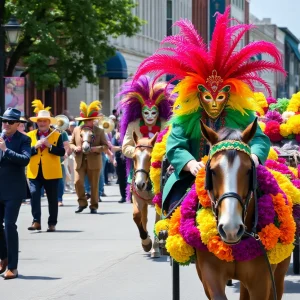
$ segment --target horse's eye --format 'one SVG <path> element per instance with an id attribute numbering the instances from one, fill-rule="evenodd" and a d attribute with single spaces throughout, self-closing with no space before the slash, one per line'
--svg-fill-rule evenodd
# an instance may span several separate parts
<path id="1" fill-rule="evenodd" d="M 92 135 L 91 134 L 91 138 L 94 138 L 96 136 Z"/>
<path id="2" fill-rule="evenodd" d="M 214 177 L 216 175 L 215 171 L 211 169 L 211 172 Z"/>
<path id="3" fill-rule="evenodd" d="M 81 139 L 82 138 L 82 134 L 80 134 Z"/>

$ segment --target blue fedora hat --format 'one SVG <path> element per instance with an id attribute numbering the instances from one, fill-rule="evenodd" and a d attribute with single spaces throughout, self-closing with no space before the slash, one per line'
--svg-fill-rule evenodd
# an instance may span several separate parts
<path id="1" fill-rule="evenodd" d="M 22 112 L 14 108 L 7 108 L 7 109 L 4 113 L 2 117 L 0 115 L 0 118 L 7 120 L 20 121 L 21 113 Z"/>

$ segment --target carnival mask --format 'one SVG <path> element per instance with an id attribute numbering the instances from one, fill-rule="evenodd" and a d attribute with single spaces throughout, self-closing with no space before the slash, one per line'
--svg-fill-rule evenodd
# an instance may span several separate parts
<path id="1" fill-rule="evenodd" d="M 157 106 L 147 107 L 149 106 L 144 105 L 142 109 L 142 113 L 143 119 L 145 123 L 147 126 L 151 126 L 155 125 L 158 118 L 159 111 L 158 110 Z"/>
<path id="2" fill-rule="evenodd" d="M 224 109 L 228 101 L 230 94 L 230 89 L 231 89 L 230 85 L 220 86 L 223 82 L 222 77 L 218 76 L 216 71 L 214 70 L 211 76 L 206 80 L 207 86 L 200 84 L 198 85 L 199 95 L 201 105 L 209 117 L 213 119 L 217 119 Z"/>

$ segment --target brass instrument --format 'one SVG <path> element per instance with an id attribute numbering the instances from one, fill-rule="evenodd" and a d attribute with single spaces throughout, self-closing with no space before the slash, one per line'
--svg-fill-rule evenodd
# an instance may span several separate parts
<path id="1" fill-rule="evenodd" d="M 56 119 L 56 123 L 57 124 L 53 125 L 54 129 L 46 138 L 50 137 L 55 131 L 61 131 L 59 132 L 66 130 L 68 127 L 69 129 L 69 124 L 70 122 L 67 116 L 63 115 L 58 115 L 54 118 Z"/>
<path id="2" fill-rule="evenodd" d="M 99 120 L 99 128 L 103 129 L 105 133 L 109 133 L 112 132 L 115 128 L 115 124 L 113 120 L 105 116 L 103 116 L 103 118 Z"/>

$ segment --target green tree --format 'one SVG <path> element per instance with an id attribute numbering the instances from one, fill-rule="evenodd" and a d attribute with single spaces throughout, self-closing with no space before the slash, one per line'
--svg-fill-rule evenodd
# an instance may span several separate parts
<path id="1" fill-rule="evenodd" d="M 97 83 L 97 76 L 106 69 L 103 68 L 95 72 L 95 65 L 103 66 L 105 61 L 114 54 L 115 49 L 108 43 L 109 36 L 117 37 L 121 35 L 132 36 L 138 32 L 143 22 L 131 13 L 135 6 L 135 0 L 10 0 L 6 0 L 6 8 L 5 13 L 6 19 L 14 14 L 23 26 L 23 34 L 9 61 L 5 72 L 5 76 L 11 76 L 15 67 L 20 60 L 26 65 L 26 71 L 32 80 L 36 82 L 38 88 L 45 88 L 56 85 L 63 79 L 69 87 L 76 87 L 84 75 L 90 83 Z"/>

